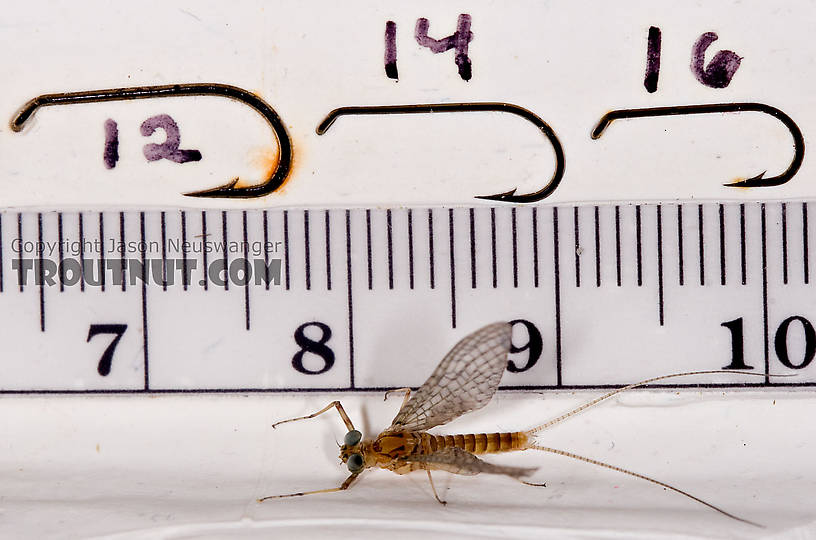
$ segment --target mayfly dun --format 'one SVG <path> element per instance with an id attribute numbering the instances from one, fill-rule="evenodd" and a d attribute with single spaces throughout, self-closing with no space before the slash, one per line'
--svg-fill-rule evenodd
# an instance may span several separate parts
<path id="1" fill-rule="evenodd" d="M 387 392 L 405 393 L 403 403 L 392 424 L 373 439 L 364 439 L 362 433 L 356 429 L 339 401 L 334 401 L 313 414 L 281 421 L 273 425 L 313 418 L 335 408 L 348 429 L 340 449 L 340 458 L 351 474 L 339 487 L 264 497 L 258 501 L 347 490 L 364 470 L 377 467 L 401 474 L 417 471 L 426 471 L 435 498 L 444 505 L 434 486 L 431 471 L 439 470 L 462 475 L 475 475 L 481 473 L 505 475 L 532 487 L 545 485 L 524 480 L 538 469 L 495 465 L 482 460 L 478 455 L 530 450 L 540 450 L 599 466 L 644 480 L 680 494 L 731 518 L 755 525 L 687 492 L 663 482 L 629 470 L 576 454 L 538 444 L 535 437 L 538 433 L 575 415 L 623 391 L 673 377 L 717 373 L 755 374 L 729 370 L 695 371 L 655 377 L 611 391 L 549 421 L 524 431 L 493 433 L 442 435 L 430 434 L 427 430 L 446 423 L 468 412 L 484 407 L 496 392 L 506 366 L 511 348 L 512 327 L 510 323 L 500 322 L 486 326 L 462 339 L 442 360 L 424 384 L 414 394 L 409 387 Z"/>

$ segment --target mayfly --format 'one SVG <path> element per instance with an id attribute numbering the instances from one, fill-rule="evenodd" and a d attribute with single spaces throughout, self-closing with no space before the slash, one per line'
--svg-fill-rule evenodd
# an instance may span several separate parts
<path id="1" fill-rule="evenodd" d="M 531 486 L 545 486 L 524 480 L 538 469 L 495 465 L 482 460 L 478 455 L 534 449 L 567 457 L 609 469 L 647 481 L 690 498 L 731 518 L 755 525 L 697 497 L 663 482 L 623 468 L 569 452 L 541 445 L 534 440 L 538 433 L 575 415 L 623 391 L 672 377 L 716 373 L 749 373 L 727 370 L 695 371 L 655 377 L 611 391 L 547 422 L 522 432 L 443 435 L 430 434 L 427 430 L 446 423 L 468 412 L 484 407 L 495 393 L 507 364 L 511 346 L 512 325 L 504 321 L 486 326 L 462 339 L 442 360 L 424 384 L 412 395 L 410 387 L 391 390 L 385 395 L 395 392 L 405 393 L 403 403 L 392 424 L 373 439 L 365 439 L 355 427 L 339 401 L 334 401 L 313 414 L 281 421 L 273 425 L 313 418 L 335 408 L 349 430 L 340 449 L 340 458 L 351 474 L 339 487 L 264 497 L 258 502 L 270 499 L 342 491 L 348 489 L 364 470 L 377 467 L 403 474 L 419 470 L 426 472 L 435 498 L 444 505 L 434 486 L 431 471 L 440 470 L 462 475 L 475 475 L 481 473 L 505 475 Z"/>

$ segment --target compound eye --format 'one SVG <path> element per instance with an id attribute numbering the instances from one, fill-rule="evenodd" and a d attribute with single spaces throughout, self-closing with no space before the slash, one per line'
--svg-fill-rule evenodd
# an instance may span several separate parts
<path id="1" fill-rule="evenodd" d="M 364 466 L 364 461 L 362 455 L 357 453 L 355 453 L 350 455 L 347 462 L 347 466 L 350 472 L 357 473 L 363 470 Z"/>
<path id="2" fill-rule="evenodd" d="M 360 442 L 362 438 L 362 434 L 357 430 L 351 430 L 345 435 L 344 439 L 344 443 L 347 447 L 351 447 L 356 446 Z"/>

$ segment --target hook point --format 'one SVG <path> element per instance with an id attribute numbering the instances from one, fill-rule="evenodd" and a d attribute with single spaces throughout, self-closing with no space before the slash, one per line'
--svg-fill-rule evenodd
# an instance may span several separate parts
<path id="1" fill-rule="evenodd" d="M 762 182 L 767 171 L 763 171 L 763 172 L 753 177 L 723 184 L 726 187 L 754 187 L 764 185 L 764 182 Z"/>
<path id="2" fill-rule="evenodd" d="M 234 196 L 236 184 L 240 181 L 238 176 L 225 184 L 216 187 L 198 191 L 185 193 L 184 196 L 207 198 L 213 198 L 225 196 L 227 197 Z"/>
<path id="3" fill-rule="evenodd" d="M 496 201 L 507 202 L 512 202 L 512 199 L 517 189 L 516 187 L 511 190 L 506 192 L 491 195 L 481 196 L 475 196 L 475 198 L 479 199 Z"/>

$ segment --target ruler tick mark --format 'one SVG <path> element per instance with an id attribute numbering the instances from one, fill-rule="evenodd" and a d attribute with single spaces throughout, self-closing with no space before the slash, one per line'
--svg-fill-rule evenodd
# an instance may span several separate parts
<path id="1" fill-rule="evenodd" d="M 471 286 L 473 290 L 477 287 L 476 256 L 475 220 L 475 209 L 470 207 L 469 212 L 470 236 L 470 254 L 471 276 Z"/>
<path id="2" fill-rule="evenodd" d="M 64 285 L 65 269 L 63 263 L 64 254 L 63 243 L 63 233 L 62 214 L 60 211 L 57 216 L 58 220 L 58 271 L 60 286 L 60 292 L 64 292 Z M 124 241 L 121 242 L 124 246 Z M 124 279 L 123 281 L 123 288 L 124 286 Z"/>
<path id="3" fill-rule="evenodd" d="M 594 211 L 594 228 L 595 250 L 595 265 L 596 287 L 601 287 L 601 250 L 600 235 L 599 212 L 599 207 L 595 204 Z"/>
<path id="4" fill-rule="evenodd" d="M 23 275 L 23 271 L 22 256 L 23 250 L 19 248 L 18 253 L 18 281 L 19 291 L 22 292 L 24 291 Z M 17 228 L 18 236 L 17 234 L 18 245 L 22 247 L 22 214 L 18 212 L 17 219 Z"/>
<path id="5" fill-rule="evenodd" d="M 637 279 L 637 285 L 641 287 L 643 282 L 642 277 L 642 238 L 641 215 L 641 205 L 635 205 L 636 229 L 636 257 Z"/>
<path id="6" fill-rule="evenodd" d="M 80 291 L 84 293 L 85 287 L 85 276 L 83 271 L 81 270 L 85 268 L 84 254 L 85 256 L 84 243 L 85 245 L 84 236 L 84 218 L 82 212 L 78 212 L 78 223 L 79 245 L 79 256 L 80 270 L 79 274 L 80 278 L 79 282 L 80 284 Z"/>
<path id="7" fill-rule="evenodd" d="M 497 288 L 497 260 L 496 237 L 496 225 L 495 208 L 491 208 L 491 239 L 492 261 L 492 285 L 494 289 Z"/>
<path id="8" fill-rule="evenodd" d="M 104 224 L 104 214 L 101 210 L 98 215 L 99 227 L 99 232 L 100 246 L 99 253 L 100 257 L 99 266 L 101 291 L 104 292 L 106 283 L 105 278 L 106 271 L 105 270 L 105 247 Z"/>
<path id="9" fill-rule="evenodd" d="M 512 252 L 513 274 L 513 284 L 514 288 L 518 288 L 518 265 L 517 242 L 517 222 L 516 209 L 514 206 L 511 210 L 512 236 Z"/>
<path id="10" fill-rule="evenodd" d="M 393 252 L 392 223 L 392 213 L 391 209 L 387 209 L 386 212 L 387 234 L 387 249 L 388 271 L 388 277 L 389 289 L 393 290 L 394 286 Z"/>
<path id="11" fill-rule="evenodd" d="M 747 284 L 747 271 L 746 248 L 746 234 L 745 211 L 745 203 L 740 204 L 740 245 L 741 267 L 741 278 L 743 286 Z"/>
<path id="12" fill-rule="evenodd" d="M 553 257 L 554 273 L 554 287 L 555 291 L 554 295 L 555 307 L 556 353 L 556 378 L 558 387 L 562 387 L 562 360 L 561 337 L 561 321 L 560 298 L 560 272 L 559 249 L 558 212 L 558 206 L 553 206 L 553 243 L 554 253 Z"/>
<path id="13" fill-rule="evenodd" d="M 573 221 L 574 237 L 574 252 L 575 274 L 575 283 L 576 287 L 580 287 L 580 257 L 581 253 L 580 242 L 579 215 L 579 210 L 576 205 L 573 210 L 574 217 Z"/>
<path id="14" fill-rule="evenodd" d="M 167 275 L 166 236 L 166 216 L 163 210 L 160 214 L 161 245 L 162 265 L 162 290 L 167 291 Z"/>
<path id="15" fill-rule="evenodd" d="M 331 255 L 331 239 L 330 218 L 330 214 L 329 210 L 325 210 L 324 218 L 325 234 L 326 256 L 326 282 L 327 290 L 331 292 L 332 286 L 332 278 Z"/>
<path id="16" fill-rule="evenodd" d="M 533 268 L 534 288 L 539 287 L 539 272 L 538 239 L 537 207 L 533 206 L 531 210 L 532 220 L 532 227 L 531 225 L 532 234 Z"/>
<path id="17" fill-rule="evenodd" d="M 803 242 L 803 277 L 805 285 L 809 283 L 809 267 L 808 224 L 808 202 L 802 202 L 802 220 Z M 2 275 L 0 272 L 0 293 L 2 290 Z"/>
<path id="18" fill-rule="evenodd" d="M 201 214 L 202 245 L 203 269 L 203 278 L 201 282 L 205 291 L 208 291 L 208 268 L 207 263 L 208 261 L 206 248 L 208 243 L 207 226 L 206 211 L 202 211 Z M 288 265 L 287 267 L 287 289 L 288 287 Z M 287 214 L 284 210 L 284 216 Z"/>
<path id="19" fill-rule="evenodd" d="M 434 245 L 433 240 L 434 236 L 433 213 L 433 209 L 428 209 L 429 256 L 429 266 L 430 288 L 435 289 L 435 280 L 434 257 Z"/>
<path id="20" fill-rule="evenodd" d="M 269 264 L 269 251 L 268 228 L 268 214 L 267 210 L 263 210 L 263 229 L 264 247 L 265 279 L 265 286 L 266 290 L 269 290 L 270 275 Z"/>
<path id="21" fill-rule="evenodd" d="M 222 211 L 222 233 L 223 255 L 223 262 L 225 275 L 224 284 L 224 289 L 226 292 L 229 288 L 229 268 L 228 251 L 229 253 L 228 244 L 228 228 L 226 211 Z M 308 278 L 308 265 L 307 267 L 307 280 Z"/>
<path id="22" fill-rule="evenodd" d="M 346 247 L 347 263 L 346 267 L 347 271 L 347 295 L 348 317 L 349 347 L 349 371 L 350 389 L 355 388 L 354 365 L 354 343 L 353 320 L 352 273 L 352 249 L 351 226 L 350 210 L 346 210 L 345 214 L 346 236 Z"/>
<path id="23" fill-rule="evenodd" d="M 662 238 L 663 234 L 662 229 L 662 205 L 658 204 L 656 208 L 657 236 L 657 252 L 658 284 L 659 322 L 660 326 L 664 326 L 664 299 L 663 276 L 663 243 Z"/>
<path id="24" fill-rule="evenodd" d="M 304 210 L 304 215 L 303 219 L 304 223 L 304 252 L 305 274 L 305 282 L 306 290 L 311 290 L 311 276 L 310 253 L 310 238 L 309 215 L 309 210 Z"/>
<path id="25" fill-rule="evenodd" d="M 41 332 L 45 332 L 45 311 L 44 288 L 44 281 L 43 250 L 44 246 L 43 242 L 42 213 L 37 213 L 38 229 L 38 248 L 37 248 L 39 267 L 38 271 L 39 285 L 39 296 L 40 318 L 40 326 Z"/>
<path id="26" fill-rule="evenodd" d="M 455 275 L 455 253 L 454 230 L 454 211 L 451 207 L 449 210 L 449 250 L 450 268 L 451 290 L 451 316 L 452 328 L 456 329 L 456 298 Z"/>
<path id="27" fill-rule="evenodd" d="M 149 382 L 149 370 L 147 312 L 147 280 L 146 257 L 145 230 L 145 216 L 144 212 L 140 212 L 140 239 L 141 241 L 139 246 L 141 254 L 142 269 L 142 319 L 143 341 L 144 375 L 144 390 L 148 391 L 150 387 Z"/>
<path id="28" fill-rule="evenodd" d="M 782 221 L 781 225 L 782 243 L 782 258 L 783 280 L 783 284 L 788 284 L 788 257 L 787 234 L 787 208 L 786 203 L 781 203 L 781 217 Z"/>
<path id="29" fill-rule="evenodd" d="M 700 285 L 705 286 L 705 265 L 704 242 L 704 221 L 703 204 L 698 204 L 698 234 L 699 256 L 699 271 Z"/>
<path id="30" fill-rule="evenodd" d="M 124 212 L 119 212 L 120 243 L 119 250 L 120 254 L 121 274 L 121 289 L 124 293 L 126 289 L 126 261 L 125 256 L 126 252 L 125 247 L 125 216 Z M 60 261 L 62 257 L 61 246 L 62 229 L 61 226 L 61 213 L 59 215 L 60 247 Z M 62 273 L 60 273 L 61 281 L 61 291 L 62 289 Z"/>
<path id="31" fill-rule="evenodd" d="M 531 228 L 533 233 L 533 287 L 538 287 L 538 215 L 537 208 L 533 205 L 532 212 L 533 223 Z"/>
<path id="32" fill-rule="evenodd" d="M 285 286 L 286 290 L 290 290 L 290 275 L 289 252 L 289 238 L 288 215 L 288 211 L 284 209 L 283 214 L 284 243 L 284 255 L 285 277 Z"/>
<path id="33" fill-rule="evenodd" d="M 188 266 L 187 259 L 187 249 L 186 212 L 183 210 L 180 211 L 181 231 L 182 241 L 181 247 L 182 255 L 182 272 L 183 270 L 182 280 L 183 290 L 187 290 L 189 285 L 188 280 L 188 274 L 187 270 Z"/>
<path id="34" fill-rule="evenodd" d="M 244 282 L 245 315 L 245 327 L 248 332 L 250 329 L 250 308 L 249 285 L 250 281 L 248 251 L 248 238 L 247 213 L 244 209 L 242 213 L 243 237 L 244 278 Z"/>
<path id="35" fill-rule="evenodd" d="M 414 288 L 414 253 L 413 230 L 413 218 L 412 209 L 407 209 L 408 231 L 408 251 L 409 273 L 409 286 L 412 291 Z"/>
<path id="36" fill-rule="evenodd" d="M 366 209 L 366 230 L 367 252 L 368 290 L 373 290 L 373 274 L 372 251 L 371 217 L 371 213 L 370 209 Z"/>
<path id="37" fill-rule="evenodd" d="M 766 218 L 765 205 L 763 202 L 760 207 L 761 219 L 761 254 L 762 276 L 762 293 L 763 315 L 764 342 L 765 384 L 770 384 L 769 369 L 769 330 L 768 307 L 768 290 L 767 267 L 766 224 Z"/>
<path id="38" fill-rule="evenodd" d="M 677 220 L 678 242 L 678 277 L 680 286 L 684 286 L 684 235 L 685 237 L 683 226 L 683 204 L 677 204 Z"/>
<path id="39" fill-rule="evenodd" d="M 720 270 L 721 284 L 722 286 L 726 285 L 726 245 L 725 226 L 724 205 L 719 203 L 719 237 L 720 259 Z"/>
<path id="40" fill-rule="evenodd" d="M 621 266 L 621 241 L 620 218 L 620 209 L 619 205 L 615 205 L 615 236 L 616 258 L 616 280 L 618 288 L 622 285 Z"/>

